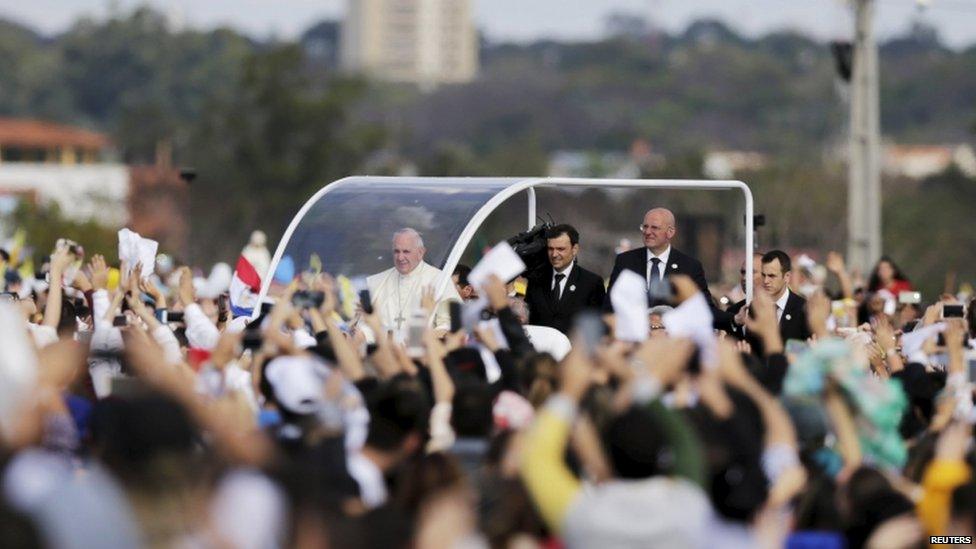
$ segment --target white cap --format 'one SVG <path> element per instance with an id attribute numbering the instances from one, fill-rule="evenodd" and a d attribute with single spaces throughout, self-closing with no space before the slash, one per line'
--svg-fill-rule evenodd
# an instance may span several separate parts
<path id="1" fill-rule="evenodd" d="M 275 398 L 280 405 L 288 411 L 299 414 L 306 415 L 315 413 L 324 400 L 323 383 L 327 375 L 327 368 L 316 359 L 309 356 L 282 356 L 272 360 L 266 367 L 264 375 L 271 385 Z"/>

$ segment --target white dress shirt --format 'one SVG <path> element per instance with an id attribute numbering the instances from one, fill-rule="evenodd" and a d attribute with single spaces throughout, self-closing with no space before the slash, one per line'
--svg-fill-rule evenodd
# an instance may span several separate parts
<path id="1" fill-rule="evenodd" d="M 645 278 L 649 286 L 650 284 L 652 268 L 653 267 L 652 258 L 656 257 L 661 260 L 658 265 L 659 273 L 659 277 L 662 281 L 664 278 L 665 271 L 667 267 L 671 249 L 669 245 L 666 250 L 659 255 L 655 255 L 649 248 L 646 248 L 646 254 L 647 258 L 646 265 L 646 273 Z"/>
<path id="2" fill-rule="evenodd" d="M 790 291 L 787 287 L 782 295 L 775 301 L 777 317 L 778 321 L 781 321 L 787 303 L 790 295 Z"/>
<path id="3" fill-rule="evenodd" d="M 559 282 L 559 297 L 561 298 L 564 292 L 570 273 L 572 270 L 575 263 L 574 259 L 568 266 L 561 271 L 554 272 L 550 289 L 551 291 L 555 288 L 556 282 L 556 278 L 555 278 L 557 274 L 563 274 L 564 276 Z"/>

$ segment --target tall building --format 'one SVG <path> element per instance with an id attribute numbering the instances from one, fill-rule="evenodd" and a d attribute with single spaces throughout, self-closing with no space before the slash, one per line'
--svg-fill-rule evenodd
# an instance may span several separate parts
<path id="1" fill-rule="evenodd" d="M 472 16 L 471 0 L 349 0 L 347 14 L 342 26 L 341 49 L 342 66 L 346 69 L 389 81 L 415 83 L 424 87 L 432 87 L 440 84 L 469 82 L 476 76 L 478 68 L 478 39 Z"/>

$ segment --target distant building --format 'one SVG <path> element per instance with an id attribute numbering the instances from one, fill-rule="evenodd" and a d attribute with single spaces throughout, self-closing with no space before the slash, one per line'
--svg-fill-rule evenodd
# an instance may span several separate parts
<path id="1" fill-rule="evenodd" d="M 736 173 L 743 171 L 757 171 L 767 166 L 768 160 L 765 154 L 753 151 L 711 151 L 706 154 L 703 161 L 703 172 L 708 178 L 723 180 L 732 179 Z"/>
<path id="2" fill-rule="evenodd" d="M 58 204 L 63 215 L 67 218 L 80 221 L 95 219 L 104 225 L 119 226 L 129 220 L 126 202 L 129 190 L 129 172 L 125 165 L 109 161 L 110 141 L 105 135 L 78 128 L 34 120 L 0 118 L 0 213 L 10 213 L 21 200 Z"/>
<path id="3" fill-rule="evenodd" d="M 189 208 L 188 185 L 181 179 L 179 169 L 173 166 L 171 158 L 171 150 L 167 144 L 161 144 L 157 149 L 155 162 L 150 165 L 134 165 L 128 167 L 129 177 L 129 190 L 126 204 L 129 216 L 128 227 L 144 236 L 157 240 L 165 252 L 180 255 L 186 253 L 189 233 Z"/>
<path id="4" fill-rule="evenodd" d="M 883 161 L 883 170 L 886 175 L 898 177 L 905 177 L 913 179 L 921 179 L 941 173 L 953 165 L 969 177 L 976 177 L 976 155 L 969 144 L 949 145 L 891 145 L 884 146 Z"/>
<path id="5" fill-rule="evenodd" d="M 340 33 L 340 23 L 336 21 L 326 20 L 315 25 L 304 32 L 300 39 L 300 43 L 308 58 L 324 68 L 331 69 L 339 67 Z"/>
<path id="6" fill-rule="evenodd" d="M 185 251 L 188 227 L 187 212 L 187 186 L 179 177 L 179 170 L 172 166 L 170 149 L 164 142 L 157 148 L 157 160 L 153 165 L 128 166 L 111 160 L 111 141 L 103 134 L 69 126 L 34 120 L 0 118 L 0 216 L 10 213 L 24 200 L 45 205 L 57 204 L 63 217 L 76 221 L 94 220 L 103 226 L 115 228 L 127 225 L 143 235 L 158 240 L 167 251 L 179 253 Z M 12 227 L 0 227 L 0 232 L 9 232 Z"/>
<path id="7" fill-rule="evenodd" d="M 478 42 L 476 29 L 473 22 L 471 0 L 349 0 L 347 12 L 341 31 L 341 60 L 343 68 L 388 81 L 414 83 L 427 88 L 441 84 L 470 82 L 478 72 Z"/>
<path id="8" fill-rule="evenodd" d="M 0 163 L 11 162 L 29 162 L 67 165 L 96 163 L 101 160 L 110 143 L 107 137 L 100 133 L 89 131 L 84 129 L 28 119 L 0 118 Z"/>

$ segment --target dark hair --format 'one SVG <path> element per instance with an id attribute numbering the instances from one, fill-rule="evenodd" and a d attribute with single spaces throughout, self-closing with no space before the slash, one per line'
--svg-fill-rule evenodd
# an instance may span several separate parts
<path id="1" fill-rule="evenodd" d="M 458 264 L 455 268 L 452 275 L 458 277 L 458 285 L 462 287 L 471 285 L 469 281 L 468 282 L 468 277 L 472 269 L 468 266 L 463 264 Z"/>
<path id="2" fill-rule="evenodd" d="M 57 330 L 58 334 L 73 334 L 77 329 L 77 313 L 74 299 L 62 294 L 61 303 L 61 314 L 58 321 Z"/>
<path id="3" fill-rule="evenodd" d="M 184 408 L 169 397 L 161 394 L 147 391 L 146 393 L 123 398 L 113 396 L 99 401 L 93 409 L 91 419 L 91 430 L 93 445 L 99 458 L 112 472 L 126 479 L 143 478 L 151 474 L 153 462 L 162 457 L 188 455 L 198 440 L 197 430 Z"/>
<path id="4" fill-rule="evenodd" d="M 894 488 L 883 474 L 867 466 L 862 466 L 852 474 L 847 484 L 845 494 L 848 506 L 847 527 L 846 532 L 849 544 L 853 547 L 861 547 L 879 525 L 888 520 L 914 511 L 914 505 L 903 495 Z"/>
<path id="5" fill-rule="evenodd" d="M 782 274 L 792 271 L 792 263 L 789 255 L 783 251 L 778 249 L 766 252 L 762 257 L 762 264 L 769 264 L 774 261 L 778 261 L 781 267 Z"/>
<path id="6" fill-rule="evenodd" d="M 406 387 L 402 384 L 390 382 L 379 388 L 375 399 L 370 407 L 370 421 L 366 444 L 380 450 L 389 451 L 398 449 L 410 434 L 423 434 L 426 430 L 426 418 L 428 411 L 426 399 L 418 390 Z"/>
<path id="7" fill-rule="evenodd" d="M 522 364 L 522 376 L 524 395 L 535 408 L 541 406 L 550 395 L 555 392 L 559 381 L 559 363 L 548 353 L 535 353 L 525 358 Z"/>
<path id="8" fill-rule="evenodd" d="M 668 463 L 673 457 L 664 445 L 664 433 L 649 411 L 641 407 L 634 406 L 612 419 L 606 429 L 604 439 L 606 448 L 617 477 L 627 479 L 643 479 L 666 472 L 669 468 Z"/>
<path id="9" fill-rule="evenodd" d="M 10 261 L 10 255 L 9 253 L 6 249 L 0 248 L 0 257 L 5 263 Z"/>
<path id="10" fill-rule="evenodd" d="M 868 291 L 874 292 L 881 289 L 881 281 L 878 273 L 881 263 L 887 262 L 891 265 L 893 272 L 893 280 L 908 281 L 908 280 L 896 263 L 888 256 L 882 256 L 875 265 L 869 278 Z"/>
<path id="11" fill-rule="evenodd" d="M 579 233 L 574 227 L 568 224 L 560 224 L 552 227 L 546 231 L 546 239 L 553 239 L 565 234 L 569 237 L 572 246 L 579 243 Z"/>
<path id="12" fill-rule="evenodd" d="M 491 433 L 493 426 L 493 408 L 494 392 L 487 382 L 469 374 L 461 374 L 455 379 L 456 389 L 452 404 L 451 424 L 458 437 L 473 438 L 487 438 Z"/>
<path id="13" fill-rule="evenodd" d="M 435 452 L 428 454 L 419 454 L 406 462 L 398 477 L 394 497 L 394 505 L 410 516 L 415 516 L 420 510 L 422 506 L 429 498 L 442 492 L 462 485 L 465 481 L 464 471 L 453 456 L 440 452 Z"/>

